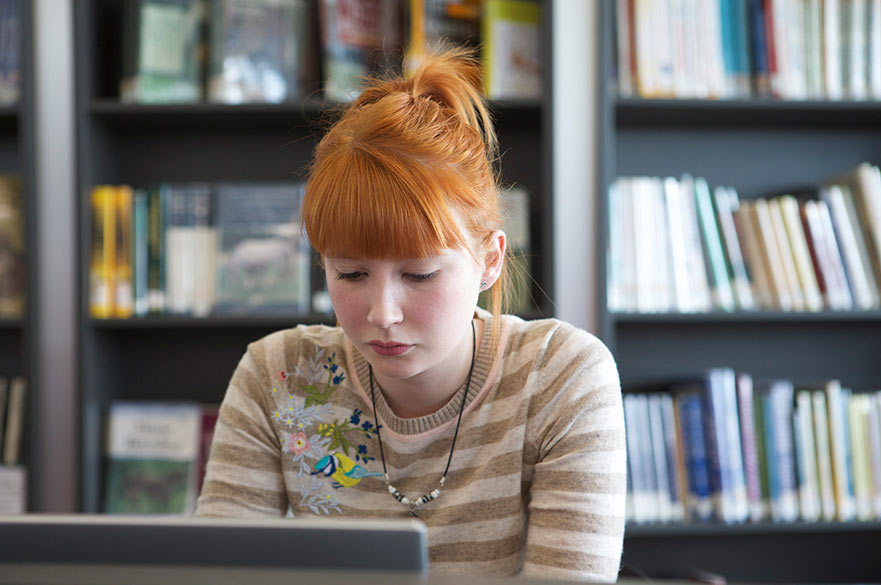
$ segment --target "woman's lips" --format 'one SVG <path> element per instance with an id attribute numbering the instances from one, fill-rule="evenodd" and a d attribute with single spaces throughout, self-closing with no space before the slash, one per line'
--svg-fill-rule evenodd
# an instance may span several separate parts
<path id="1" fill-rule="evenodd" d="M 385 342 L 374 340 L 368 343 L 374 351 L 379 355 L 386 356 L 396 356 L 401 355 L 408 351 L 413 346 L 395 341 L 389 342 Z"/>

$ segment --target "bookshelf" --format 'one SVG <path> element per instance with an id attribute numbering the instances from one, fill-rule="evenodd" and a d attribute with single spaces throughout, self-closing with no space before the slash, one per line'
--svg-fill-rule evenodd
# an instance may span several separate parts
<path id="1" fill-rule="evenodd" d="M 206 403 L 220 403 L 232 372 L 250 342 L 276 330 L 302 323 L 334 323 L 332 316 L 321 314 L 293 315 L 289 317 L 219 317 L 193 318 L 162 315 L 128 319 L 92 319 L 88 309 L 89 236 L 90 232 L 89 194 L 92 186 L 101 183 L 138 185 L 160 181 L 250 181 L 299 179 L 321 134 L 326 106 L 314 93 L 297 102 L 233 106 L 203 103 L 172 105 L 133 104 L 120 102 L 117 85 L 121 74 L 122 8 L 117 0 L 86 0 L 75 5 L 77 167 L 78 285 L 79 377 L 82 437 L 81 454 L 80 507 L 83 512 L 101 512 L 103 421 L 108 404 L 115 400 L 194 400 Z M 551 291 L 550 232 L 544 227 L 550 216 L 544 123 L 547 105 L 543 102 L 511 100 L 493 103 L 503 155 L 503 181 L 520 183 L 532 193 L 530 233 L 534 254 L 548 260 L 533 267 L 537 290 Z M 551 314 L 550 301 L 536 291 L 534 314 Z"/>
<path id="2" fill-rule="evenodd" d="M 33 8 L 31 2 L 21 1 L 18 5 L 20 23 L 19 27 L 20 43 L 19 61 L 20 81 L 18 102 L 12 105 L 0 106 L 0 172 L 18 174 L 21 179 L 21 193 L 24 228 L 25 303 L 23 316 L 0 318 L 0 376 L 22 375 L 27 381 L 24 428 L 22 440 L 21 465 L 25 468 L 26 478 L 25 510 L 30 511 L 40 510 L 39 470 L 37 465 L 31 465 L 31 453 L 35 451 L 38 433 L 39 415 L 32 406 L 38 403 L 34 396 L 39 390 L 38 373 L 35 367 L 37 347 L 36 320 L 32 310 L 36 293 L 37 271 L 35 263 L 36 230 L 35 193 L 35 150 L 33 55 Z"/>
<path id="3" fill-rule="evenodd" d="M 608 191 L 618 176 L 678 176 L 684 173 L 705 177 L 711 185 L 733 185 L 743 200 L 779 193 L 840 174 L 863 160 L 877 163 L 881 145 L 881 101 L 782 101 L 762 98 L 713 100 L 619 98 L 614 84 L 615 30 L 614 1 L 598 4 L 601 40 L 598 93 L 600 158 L 598 177 L 598 289 L 600 333 L 615 354 L 624 388 L 698 374 L 710 367 L 727 366 L 761 377 L 787 378 L 797 383 L 837 378 L 857 389 L 877 388 L 881 379 L 881 364 L 876 357 L 881 335 L 881 312 L 869 311 L 802 313 L 775 312 L 672 314 L 626 314 L 607 311 L 605 242 L 608 236 Z M 876 579 L 881 570 L 877 555 L 871 552 L 881 530 L 879 522 L 773 524 L 769 522 L 731 526 L 718 524 L 627 525 L 623 565 L 654 577 L 682 575 L 694 566 L 717 573 L 733 581 L 796 582 L 844 582 Z"/>

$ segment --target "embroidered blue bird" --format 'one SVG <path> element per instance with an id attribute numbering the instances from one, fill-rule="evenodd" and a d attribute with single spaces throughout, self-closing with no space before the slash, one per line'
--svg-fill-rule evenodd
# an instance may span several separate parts
<path id="1" fill-rule="evenodd" d="M 370 472 L 343 454 L 338 453 L 322 457 L 315 465 L 311 475 L 316 475 L 321 473 L 335 480 L 333 484 L 333 488 L 346 487 L 351 487 L 359 483 L 361 479 L 368 477 L 381 477 L 383 473 L 375 472 Z"/>

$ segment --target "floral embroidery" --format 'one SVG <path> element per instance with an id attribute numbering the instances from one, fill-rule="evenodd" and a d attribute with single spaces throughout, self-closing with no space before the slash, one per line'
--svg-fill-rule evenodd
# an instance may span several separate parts
<path id="1" fill-rule="evenodd" d="M 314 354 L 290 371 L 280 371 L 277 376 L 281 384 L 271 388 L 271 393 L 281 402 L 271 417 L 281 429 L 281 444 L 283 452 L 288 455 L 296 470 L 296 477 L 301 479 L 296 487 L 301 495 L 300 506 L 318 514 L 328 514 L 332 511 L 340 512 L 339 504 L 331 493 L 321 492 L 327 482 L 322 477 L 330 478 L 332 488 L 352 487 L 367 477 L 381 477 L 382 473 L 369 471 L 365 465 L 377 459 L 370 455 L 367 443 L 376 432 L 376 424 L 364 418 L 362 409 L 355 409 L 343 416 L 337 415 L 337 407 L 327 402 L 347 376 L 336 360 L 336 353 L 327 356 L 324 349 L 316 348 Z M 280 397 L 280 388 L 296 382 L 300 384 L 300 391 L 291 391 L 289 386 L 285 398 Z"/>

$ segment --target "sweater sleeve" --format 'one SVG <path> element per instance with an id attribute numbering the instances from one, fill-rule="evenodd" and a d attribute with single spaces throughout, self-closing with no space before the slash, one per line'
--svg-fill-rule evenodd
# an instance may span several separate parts
<path id="1" fill-rule="evenodd" d="M 244 517 L 276 517 L 285 515 L 288 505 L 282 471 L 280 442 L 271 425 L 271 403 L 268 396 L 272 383 L 265 364 L 266 340 L 251 344 L 234 372 L 220 409 L 208 460 L 205 478 L 195 514 L 199 516 Z"/>
<path id="2" fill-rule="evenodd" d="M 537 460 L 534 468 L 530 489 L 524 575 L 596 582 L 616 582 L 623 544 L 625 514 L 626 468 L 625 430 L 619 377 L 613 356 L 598 339 L 583 331 L 565 326 L 548 338 L 538 377 L 542 386 L 530 408 L 536 424 L 531 430 Z"/>

